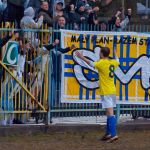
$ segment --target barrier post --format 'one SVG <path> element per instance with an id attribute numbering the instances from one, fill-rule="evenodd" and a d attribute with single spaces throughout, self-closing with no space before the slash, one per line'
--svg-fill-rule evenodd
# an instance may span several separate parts
<path id="1" fill-rule="evenodd" d="M 120 115 L 120 104 L 117 104 L 116 107 L 116 119 L 117 123 L 118 123 Z"/>
<path id="2" fill-rule="evenodd" d="M 51 110 L 52 106 L 50 105 L 52 105 L 51 101 L 52 103 L 52 94 L 53 96 L 52 91 L 53 93 L 52 88 L 52 76 L 51 78 L 52 71 L 51 66 L 52 62 L 51 57 L 51 52 L 48 54 L 50 54 L 49 58 L 48 69 L 48 103 L 49 107 L 48 112 L 48 123 L 52 123 L 52 116 L 51 112 L 52 114 Z"/>

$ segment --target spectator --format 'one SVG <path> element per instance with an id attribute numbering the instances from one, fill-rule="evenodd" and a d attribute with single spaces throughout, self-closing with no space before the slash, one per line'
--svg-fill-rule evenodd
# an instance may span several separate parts
<path id="1" fill-rule="evenodd" d="M 115 24 L 116 20 L 116 18 L 120 16 L 121 15 L 121 11 L 119 9 L 116 14 L 114 14 L 116 15 L 112 17 L 108 22 L 109 27 L 109 31 L 111 31 L 113 28 Z"/>
<path id="2" fill-rule="evenodd" d="M 108 25 L 107 21 L 104 20 L 99 22 L 99 28 L 100 26 L 99 30 L 102 31 L 108 31 Z"/>
<path id="3" fill-rule="evenodd" d="M 88 23 L 92 25 L 97 25 L 98 23 L 97 10 L 99 10 L 99 8 L 98 7 L 94 7 L 96 8 L 92 10 L 88 10 L 89 15 L 88 19 Z"/>
<path id="4" fill-rule="evenodd" d="M 79 3 L 83 3 L 85 7 L 88 6 L 89 6 L 87 0 L 76 0 L 76 8 L 79 7 L 77 6 L 81 4 Z"/>
<path id="5" fill-rule="evenodd" d="M 33 8 L 32 7 L 28 7 L 24 12 L 24 16 L 21 21 L 21 25 L 20 25 L 22 29 L 37 29 L 41 27 L 43 22 L 43 16 L 40 17 L 36 23 L 33 19 L 35 15 L 35 12 Z M 39 42 L 40 41 L 36 38 L 36 34 L 34 33 L 29 32 L 25 32 L 24 37 L 30 41 L 32 45 L 33 44 L 34 46 L 38 46 Z"/>
<path id="6" fill-rule="evenodd" d="M 59 0 L 55 2 L 53 14 L 53 18 L 56 23 L 58 19 L 60 16 L 66 16 L 66 13 L 64 8 L 63 10 L 63 5 L 64 5 L 62 1 Z"/>
<path id="7" fill-rule="evenodd" d="M 63 8 L 65 8 L 65 0 L 49 0 L 54 2 L 54 6 L 58 1 L 61 2 L 63 4 Z"/>
<path id="8" fill-rule="evenodd" d="M 85 9 L 85 5 L 84 2 L 79 2 L 77 6 L 76 13 L 76 20 L 77 24 L 83 24 L 88 23 L 88 15 Z"/>
<path id="9" fill-rule="evenodd" d="M 73 25 L 73 29 L 76 30 L 80 29 L 79 28 L 79 27 L 76 20 L 76 16 L 75 5 L 72 3 L 70 3 L 66 9 L 67 10 L 68 18 L 68 23 L 72 24 Z"/>
<path id="10" fill-rule="evenodd" d="M 64 16 L 60 16 L 62 17 L 59 17 L 58 21 L 54 27 L 54 28 L 58 30 L 61 29 L 65 29 L 66 27 L 66 20 Z M 57 45 L 54 46 L 57 46 L 57 50 L 61 52 L 61 53 L 65 53 L 71 50 L 74 46 L 68 47 L 63 49 L 63 47 L 62 49 L 60 43 L 57 42 Z M 54 32 L 53 38 L 54 40 L 59 41 L 60 41 L 61 36 L 60 33 L 61 32 L 56 32 L 55 34 Z M 47 47 L 45 44 L 45 49 Z M 49 51 L 49 48 L 48 49 Z"/>
<path id="11" fill-rule="evenodd" d="M 7 0 L 7 6 L 4 13 L 4 21 L 7 22 L 15 22 L 16 20 L 17 24 L 16 27 L 19 28 L 20 28 L 20 22 L 22 18 L 24 15 L 24 5 L 26 1 L 27 0 Z"/>
<path id="12" fill-rule="evenodd" d="M 27 46 L 26 42 L 25 45 L 24 45 L 22 40 L 20 40 L 19 43 L 19 51 L 18 62 L 17 71 L 17 75 L 21 82 L 22 80 L 22 76 L 24 75 L 25 65 L 26 54 L 28 50 L 26 44 Z"/>
<path id="13" fill-rule="evenodd" d="M 62 64 L 61 55 L 62 53 L 66 53 L 70 51 L 76 47 L 73 45 L 69 46 L 71 47 L 61 48 L 61 43 L 57 43 L 59 44 L 55 46 L 55 51 L 52 51 L 52 56 L 53 68 L 53 72 L 52 77 L 55 82 L 55 84 L 53 88 L 54 88 L 56 96 L 55 94 L 55 97 L 58 101 L 60 97 L 60 92 L 61 86 L 60 84 L 61 80 Z M 62 17 L 59 17 L 57 24 L 57 26 L 53 27 L 58 30 L 59 29 L 65 29 L 66 27 L 66 20 L 64 16 L 60 16 Z M 59 40 L 60 42 L 60 36 L 61 38 L 60 32 L 56 32 L 58 33 L 54 33 L 53 38 L 55 41 L 57 38 L 57 42 Z M 48 45 L 45 45 L 45 47 L 48 51 L 49 49 Z"/>
<path id="14" fill-rule="evenodd" d="M 119 17 L 116 18 L 114 28 L 113 26 L 113 31 L 123 31 L 126 27 L 130 20 L 131 16 L 131 9 L 128 9 L 127 15 L 126 15 L 125 19 L 121 21 Z"/>
<path id="15" fill-rule="evenodd" d="M 27 52 L 26 53 L 26 57 L 25 64 L 24 75 L 25 83 L 29 82 L 27 79 L 29 79 L 29 75 L 30 77 L 33 73 L 34 71 L 35 73 L 35 69 L 33 65 L 32 60 L 34 60 L 37 54 L 37 50 L 36 52 L 35 50 L 30 42 L 29 40 L 28 42 L 27 38 L 24 42 L 24 48 L 22 52 L 23 53 Z M 27 84 L 29 85 L 30 83 Z"/>
<path id="16" fill-rule="evenodd" d="M 57 23 L 58 25 L 58 29 L 64 29 L 66 24 L 66 20 L 64 16 L 60 16 Z"/>
<path id="17" fill-rule="evenodd" d="M 92 11 L 97 12 L 99 11 L 98 2 L 98 0 L 88 0 L 88 2 L 86 8 L 88 9 L 92 9 Z"/>
<path id="18" fill-rule="evenodd" d="M 74 23 L 76 19 L 76 18 L 75 14 L 76 16 L 75 11 L 75 5 L 72 3 L 70 3 L 66 8 L 68 15 L 69 19 L 69 23 Z"/>
<path id="19" fill-rule="evenodd" d="M 44 95 L 43 94 L 41 90 L 42 90 L 43 81 L 45 72 L 46 64 L 49 59 L 47 58 L 49 58 L 47 49 L 50 50 L 54 48 L 59 42 L 59 40 L 55 40 L 53 43 L 45 46 L 43 46 L 43 50 L 41 47 L 38 51 L 35 52 L 33 48 L 30 48 L 28 54 L 28 60 L 26 62 L 26 68 L 28 68 L 28 72 L 26 72 L 26 77 L 24 77 L 29 79 L 28 83 L 29 87 L 30 88 L 32 92 L 35 97 L 39 98 L 40 94 Z M 32 109 L 32 102 L 30 98 L 28 100 L 28 109 Z M 36 57 L 35 55 L 36 52 Z M 39 52 L 41 53 L 38 53 Z"/>
<path id="20" fill-rule="evenodd" d="M 49 5 L 48 2 L 44 1 L 45 2 L 41 2 L 40 8 L 38 12 L 38 16 L 41 17 L 39 16 L 43 16 L 43 23 L 47 24 L 47 25 L 52 27 L 53 23 L 53 19 L 51 14 L 50 13 L 48 9 L 49 9 Z"/>
<path id="21" fill-rule="evenodd" d="M 29 0 L 28 7 L 32 7 L 35 11 L 35 17 L 37 17 L 38 12 L 40 8 L 41 3 L 47 0 Z"/>
<path id="22" fill-rule="evenodd" d="M 97 1 L 95 0 L 79 0 L 81 1 L 77 1 L 77 8 L 81 5 L 83 4 L 85 8 L 85 13 L 86 11 L 87 15 L 89 15 L 88 19 L 88 23 L 92 25 L 94 25 L 98 24 L 97 13 L 99 11 L 99 7 L 97 5 Z"/>
<path id="23" fill-rule="evenodd" d="M 57 1 L 62 2 L 63 6 L 63 10 L 65 7 L 65 0 L 53 0 L 49 0 L 49 4 L 50 8 L 49 10 L 53 13 L 51 14 L 54 14 L 56 3 L 59 2 Z"/>

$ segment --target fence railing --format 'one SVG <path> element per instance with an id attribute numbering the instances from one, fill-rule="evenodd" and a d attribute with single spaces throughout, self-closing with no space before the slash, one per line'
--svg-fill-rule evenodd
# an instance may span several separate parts
<path id="1" fill-rule="evenodd" d="M 25 62 L 24 72 L 21 73 L 21 79 L 18 78 L 14 79 L 13 77 L 7 70 L 17 73 L 17 68 L 6 65 L 7 69 L 5 69 L 1 63 L 1 67 L 3 68 L 3 73 L 1 73 L 1 83 L 0 88 L 1 90 L 0 95 L 1 113 L 6 114 L 4 113 L 12 114 L 16 113 L 19 114 L 26 115 L 26 118 L 29 118 L 33 112 L 42 114 L 48 112 L 48 123 L 52 123 L 53 117 L 74 117 L 85 116 L 83 117 L 92 116 L 105 116 L 104 110 L 101 108 L 101 104 L 95 103 L 87 103 L 83 104 L 79 103 L 71 104 L 73 103 L 61 103 L 60 99 L 59 76 L 60 70 L 58 70 L 58 64 L 53 62 L 54 56 L 53 58 L 54 52 L 49 50 L 50 52 L 43 50 L 43 46 L 53 42 L 55 37 L 54 34 L 59 33 L 61 33 L 57 27 L 54 29 L 47 29 L 43 28 L 42 30 L 25 30 L 21 32 L 26 33 L 26 38 L 22 37 L 22 49 L 28 49 L 25 54 L 23 53 L 22 55 L 26 55 Z M 118 104 L 115 110 L 117 118 L 121 115 L 131 115 L 135 118 L 139 116 L 150 116 L 150 106 L 138 105 L 122 104 Z M 126 31 L 145 32 L 150 32 L 150 27 L 145 25 L 146 26 L 138 25 L 129 25 L 126 29 Z M 86 30 L 99 31 L 99 26 L 82 25 L 79 29 L 82 30 Z M 3 38 L 5 36 L 7 31 L 11 30 L 6 28 L 0 28 L 0 34 Z M 65 28 L 70 30 L 74 29 L 72 25 L 66 25 Z M 6 49 L 6 47 L 3 47 L 3 56 Z M 20 31 L 19 29 L 13 29 L 16 31 Z M 21 49 L 19 49 L 19 53 L 21 54 Z M 57 46 L 55 50 L 57 54 Z M 31 35 L 30 41 L 28 40 Z M 12 40 L 16 40 L 13 37 Z M 60 59 L 57 56 L 56 59 Z M 59 39 L 59 34 L 57 35 Z"/>
<path id="2" fill-rule="evenodd" d="M 14 118 L 20 119 L 27 123 L 31 116 L 35 116 L 39 117 L 40 116 L 36 114 L 41 114 L 40 118 L 45 119 L 47 114 L 48 108 L 48 62 L 49 56 L 48 58 L 48 53 L 42 51 L 41 48 L 42 42 L 48 42 L 47 34 L 51 32 L 45 31 L 46 32 L 34 31 L 24 31 L 20 32 L 17 28 L 12 30 L 20 33 L 19 34 L 24 36 L 18 38 L 18 34 L 16 33 L 11 36 L 12 29 L 8 28 L 0 29 L 1 40 L 0 44 L 1 48 L 0 57 L 1 55 L 0 68 L 0 104 L 1 110 L 0 112 L 2 120 L 5 120 L 11 114 L 16 114 Z M 8 37 L 8 33 L 10 34 Z"/>
<path id="3" fill-rule="evenodd" d="M 50 122 L 52 122 L 53 118 L 58 117 L 78 117 L 85 116 L 83 117 L 94 116 L 104 116 L 105 114 L 104 110 L 102 109 L 101 104 L 97 104 L 93 103 L 94 104 L 83 103 L 85 104 L 77 103 L 74 104 L 70 103 L 61 103 L 60 99 L 59 101 L 57 96 L 57 94 L 58 96 L 60 91 L 56 90 L 54 90 L 54 87 L 58 84 L 54 81 L 56 80 L 52 77 L 51 78 L 51 90 L 50 88 L 51 93 L 55 93 L 56 94 L 51 94 L 49 98 L 50 102 L 50 108 L 49 113 L 50 111 L 49 118 Z M 123 104 L 118 104 L 115 110 L 117 118 L 119 119 L 120 115 L 130 115 L 134 118 L 136 118 L 140 116 L 146 117 L 150 117 L 150 106 L 141 105 Z M 125 30 L 125 31 L 142 32 L 148 33 L 150 30 L 149 26 L 145 25 L 144 26 L 140 25 L 129 25 Z M 80 28 L 82 31 L 86 30 L 99 31 L 99 26 L 82 25 Z M 69 25 L 65 28 L 68 29 L 73 29 L 71 25 L 71 28 Z M 57 65 L 54 66 L 57 68 Z M 51 53 L 50 56 L 52 56 Z M 49 63 L 52 64 L 52 63 L 53 62 Z"/>

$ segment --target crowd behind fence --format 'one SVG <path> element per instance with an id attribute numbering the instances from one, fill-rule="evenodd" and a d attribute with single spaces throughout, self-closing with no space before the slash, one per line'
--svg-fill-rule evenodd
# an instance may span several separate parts
<path id="1" fill-rule="evenodd" d="M 47 24 L 47 27 L 53 27 L 53 25 L 59 22 L 59 18 L 61 17 L 65 18 L 65 22 L 69 24 L 72 24 L 73 29 L 76 30 L 81 30 L 80 26 L 84 24 L 89 24 L 90 26 L 99 25 L 98 31 L 99 30 L 105 31 L 108 30 L 119 31 L 124 30 L 129 23 L 132 18 L 131 16 L 132 14 L 132 9 L 128 7 L 127 11 L 125 8 L 118 8 L 115 13 L 111 15 L 113 16 L 108 16 L 106 17 L 110 19 L 104 19 L 98 16 L 101 11 L 101 9 L 103 1 L 93 0 L 76 0 L 74 1 L 70 0 L 70 2 L 65 4 L 65 0 L 48 1 L 50 0 L 18 0 L 17 2 L 12 0 L 3 0 L 0 4 L 0 23 L 4 21 L 6 27 L 8 26 L 7 22 L 14 22 L 15 24 L 14 23 L 15 28 L 28 29 L 36 29 L 41 28 L 42 24 Z M 108 4 L 109 3 L 113 0 L 108 0 Z M 105 3 L 107 4 L 107 0 Z M 112 28 L 109 27 L 112 26 Z"/>

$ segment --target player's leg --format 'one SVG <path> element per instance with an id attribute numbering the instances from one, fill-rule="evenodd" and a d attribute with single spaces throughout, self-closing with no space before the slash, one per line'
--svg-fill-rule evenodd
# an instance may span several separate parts
<path id="1" fill-rule="evenodd" d="M 118 138 L 116 128 L 116 118 L 113 113 L 113 108 L 106 108 L 106 112 L 108 121 L 108 128 L 111 135 L 110 139 L 107 140 L 107 142 L 113 142 L 117 140 L 118 140 Z"/>
<path id="2" fill-rule="evenodd" d="M 106 108 L 106 114 L 108 121 L 108 125 L 109 131 L 112 137 L 116 136 L 117 132 L 116 134 L 116 118 L 114 114 L 114 107 L 116 107 L 116 96 L 114 95 L 108 95 L 105 97 L 106 101 L 105 99 L 106 105 L 105 110 Z"/>
<path id="3" fill-rule="evenodd" d="M 111 134 L 109 128 L 108 121 L 108 117 L 107 117 L 106 128 L 104 136 L 100 139 L 103 140 L 104 140 L 104 141 L 110 138 L 111 136 Z M 107 107 L 106 97 L 102 95 L 101 97 L 102 103 L 102 108 L 106 109 Z M 106 114 L 107 116 L 107 111 L 106 110 Z"/>
<path id="4" fill-rule="evenodd" d="M 109 95 L 105 96 L 102 96 L 102 105 L 104 109 L 105 107 L 107 119 L 106 133 L 104 137 L 103 136 L 102 140 L 106 140 L 110 139 L 110 143 L 112 140 L 112 142 L 117 139 L 118 139 L 118 137 L 116 131 L 116 119 L 114 115 L 114 111 L 113 107 L 114 108 L 116 104 L 116 97 L 113 95 Z"/>

